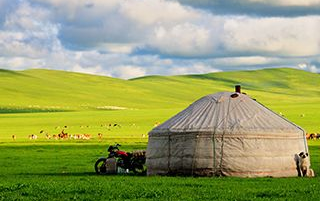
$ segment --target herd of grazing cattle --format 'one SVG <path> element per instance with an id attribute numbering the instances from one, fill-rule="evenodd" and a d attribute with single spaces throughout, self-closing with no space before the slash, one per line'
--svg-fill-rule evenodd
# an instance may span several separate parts
<path id="1" fill-rule="evenodd" d="M 55 129 L 63 129 L 57 134 L 50 134 L 44 130 L 40 130 L 39 135 L 46 137 L 44 138 L 48 140 L 54 139 L 57 140 L 73 139 L 78 140 L 89 140 L 93 138 L 96 138 L 91 134 L 85 134 L 87 133 L 81 134 L 72 134 L 65 131 L 70 127 L 66 126 L 56 126 Z M 100 128 L 101 127 L 105 127 L 109 131 L 114 128 L 117 129 L 121 129 L 122 126 L 118 123 L 109 123 L 107 124 L 101 124 Z M 39 139 L 38 135 L 34 134 L 31 134 L 26 137 L 31 140 L 35 140 Z M 102 140 L 103 138 L 103 134 L 99 132 L 96 136 L 98 138 L 96 139 Z M 17 137 L 14 133 L 12 136 L 12 140 L 16 141 Z M 81 125 L 80 128 L 90 128 L 90 126 L 85 126 Z M 140 136 L 143 138 L 147 137 L 146 136 L 144 133 Z M 134 125 L 133 123 L 131 126 L 136 127 L 135 123 Z"/>
<path id="2" fill-rule="evenodd" d="M 69 134 L 64 132 L 64 130 L 62 130 L 59 134 L 55 134 L 51 136 L 51 135 L 47 133 L 46 132 L 45 137 L 47 140 L 54 139 L 56 140 L 61 139 L 75 139 L 88 140 L 92 138 L 92 135 L 90 134 Z M 315 140 L 320 139 L 320 133 L 307 133 L 306 135 L 306 139 L 311 140 Z M 28 135 L 28 139 L 33 140 L 39 139 L 38 138 L 38 136 L 34 134 L 30 135 Z M 98 133 L 97 136 L 99 140 L 101 140 L 103 139 L 103 135 L 102 133 Z M 17 138 L 17 136 L 16 135 L 12 135 L 12 139 L 15 141 Z M 144 133 L 140 136 L 143 138 L 147 137 L 146 136 Z M 40 133 L 43 133 L 43 130 L 41 130 Z"/>
<path id="3" fill-rule="evenodd" d="M 53 139 L 57 140 L 64 139 L 77 139 L 88 140 L 92 138 L 92 135 L 90 134 L 69 134 L 64 132 L 64 130 L 62 130 L 59 134 L 55 134 L 51 135 L 47 133 L 45 134 L 45 138 L 48 140 Z M 34 134 L 30 134 L 32 135 L 28 135 L 28 139 L 32 140 L 36 140 L 38 139 L 38 135 Z M 17 137 L 14 133 L 11 138 L 15 141 L 17 138 Z M 102 140 L 102 134 L 100 133 L 98 133 L 98 139 Z M 41 131 L 40 133 L 42 133 Z"/>
<path id="4" fill-rule="evenodd" d="M 320 133 L 309 133 L 311 134 L 307 133 L 306 136 L 307 139 L 313 140 L 320 139 Z"/>

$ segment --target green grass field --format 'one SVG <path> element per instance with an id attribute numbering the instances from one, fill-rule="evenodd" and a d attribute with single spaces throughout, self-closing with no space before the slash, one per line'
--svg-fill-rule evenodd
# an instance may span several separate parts
<path id="1" fill-rule="evenodd" d="M 17 142 L 29 140 L 27 135 L 34 134 L 38 135 L 38 140 L 46 140 L 45 135 L 48 133 L 52 135 L 60 133 L 63 128 L 68 134 L 92 134 L 92 138 L 97 138 L 97 133 L 102 133 L 104 138 L 108 139 L 113 138 L 137 138 L 138 141 L 146 142 L 147 138 L 147 132 L 152 129 L 157 121 L 163 122 L 169 116 L 179 111 L 176 109 L 161 109 L 148 110 L 144 109 L 142 110 L 108 111 L 81 111 L 65 112 L 43 113 L 26 113 L 4 114 L 0 114 L 0 131 L 1 129 L 0 141 L 6 142 L 8 141 L 12 141 L 11 137 L 13 134 L 17 136 Z M 50 139 L 52 140 L 47 140 L 52 142 L 56 140 Z M 120 125 L 114 127 L 114 124 Z M 108 124 L 112 124 L 111 128 Z M 43 130 L 42 134 L 39 132 Z"/>
<path id="2" fill-rule="evenodd" d="M 94 174 L 93 165 L 96 159 L 105 153 L 106 143 L 92 142 L 73 143 L 67 142 L 56 144 L 43 142 L 26 143 L 0 143 L 0 159 L 1 163 L 0 170 L 0 200 L 320 200 L 320 190 L 319 185 L 320 177 L 310 178 L 229 178 L 225 177 L 217 178 L 172 177 L 147 177 L 130 175 L 100 176 Z M 309 141 L 309 147 L 313 168 L 316 173 L 320 172 L 320 165 L 319 160 L 320 152 L 319 147 L 320 141 Z M 142 149 L 146 147 L 146 143 L 134 143 L 126 142 L 122 148 L 125 150 Z"/>
<path id="3" fill-rule="evenodd" d="M 161 177 L 142 177 L 130 175 L 98 176 L 94 174 L 93 164 L 97 158 L 105 154 L 106 145 L 120 142 L 125 150 L 144 149 L 147 144 L 147 134 L 154 126 L 156 122 L 163 122 L 195 101 L 205 95 L 222 91 L 234 91 L 234 84 L 241 84 L 243 91 L 276 112 L 281 113 L 287 118 L 302 127 L 308 132 L 320 132 L 320 75 L 292 69 L 283 68 L 254 71 L 227 72 L 198 75 L 170 76 L 149 76 L 129 80 L 67 72 L 36 69 L 23 71 L 14 71 L 0 70 L 0 200 L 160 200 L 320 200 L 319 177 L 311 178 L 259 178 L 255 179 L 223 178 Z M 58 134 L 63 129 L 70 134 L 91 134 L 93 138 L 89 140 L 77 140 L 73 139 L 63 140 L 46 139 L 45 134 Z M 316 173 L 320 173 L 319 154 L 320 141 L 309 141 L 312 165 Z M 37 140 L 28 140 L 30 134 L 39 135 Z M 103 133 L 103 139 L 96 138 L 98 133 Z M 12 135 L 17 136 L 16 141 L 12 140 Z"/>

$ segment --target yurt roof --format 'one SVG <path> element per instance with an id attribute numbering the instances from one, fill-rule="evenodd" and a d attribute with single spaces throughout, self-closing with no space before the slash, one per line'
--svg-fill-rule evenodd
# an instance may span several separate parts
<path id="1" fill-rule="evenodd" d="M 200 132 L 211 133 L 238 134 L 270 134 L 275 135 L 282 134 L 295 133 L 300 134 L 304 132 L 300 127 L 289 121 L 248 96 L 244 94 L 232 92 L 222 92 L 208 95 L 196 101 L 188 107 L 165 122 L 154 128 L 149 134 L 174 133 Z"/>

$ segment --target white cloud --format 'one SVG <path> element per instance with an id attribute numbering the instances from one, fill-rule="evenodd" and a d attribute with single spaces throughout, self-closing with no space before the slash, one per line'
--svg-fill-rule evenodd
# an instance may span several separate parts
<path id="1" fill-rule="evenodd" d="M 315 73 L 320 73 L 320 69 L 319 69 L 314 65 L 307 63 L 301 63 L 296 66 L 300 69 L 308 71 Z"/>
<path id="2" fill-rule="evenodd" d="M 126 43 L 143 43 L 148 34 L 152 31 L 157 24 L 161 25 L 174 25 L 178 23 L 196 19 L 201 16 L 198 12 L 193 9 L 184 7 L 178 3 L 161 0 L 130 0 L 132 1 L 122 0 L 103 1 L 95 0 L 87 1 L 79 0 L 65 1 L 57 0 L 59 1 L 52 0 L 44 2 L 39 0 L 30 0 L 34 2 L 40 2 L 50 8 L 55 18 L 61 26 L 60 38 L 67 46 L 75 49 L 79 49 L 83 48 L 87 49 L 94 48 L 103 44 Z"/>
<path id="3" fill-rule="evenodd" d="M 209 55 L 213 53 L 214 47 L 214 40 L 212 39 L 211 32 L 207 29 L 201 26 L 199 26 L 189 23 L 185 23 L 183 24 L 179 24 L 175 26 L 168 28 L 161 27 L 157 27 L 154 32 L 154 35 L 151 35 L 149 45 L 154 48 L 158 49 L 158 51 L 162 53 L 167 55 L 171 55 L 187 57 L 194 57 L 198 56 Z"/>
<path id="4" fill-rule="evenodd" d="M 221 70 L 212 67 L 212 66 L 199 62 L 193 64 L 192 65 L 187 67 L 181 66 L 176 66 L 170 69 L 170 73 L 168 74 L 174 75 L 191 74 L 201 74 L 205 73 L 220 72 Z"/>
<path id="5" fill-rule="evenodd" d="M 43 57 L 52 51 L 55 51 L 56 49 L 60 49 L 61 45 L 57 37 L 59 29 L 59 25 L 51 23 L 50 18 L 50 14 L 48 10 L 38 7 L 31 6 L 28 2 L 23 2 L 19 4 L 15 11 L 7 15 L 4 22 L 3 26 L 3 30 L 0 30 L 0 55 L 11 57 L 10 56 L 20 57 L 23 56 L 31 58 L 36 58 Z"/>
<path id="6" fill-rule="evenodd" d="M 40 59 L 35 59 L 23 57 L 9 57 L 11 58 L 4 57 L 0 57 L 0 65 L 2 69 L 3 67 L 12 70 L 22 70 L 28 68 L 45 68 L 46 66 L 44 61 Z"/>
<path id="7" fill-rule="evenodd" d="M 91 67 L 90 66 L 88 67 L 83 67 L 78 64 L 76 64 L 72 67 L 71 71 L 83 73 L 90 74 L 109 75 L 110 74 L 105 73 L 102 67 L 99 65 Z"/>
<path id="8" fill-rule="evenodd" d="M 289 17 L 296 16 L 320 15 L 320 0 L 195 0 L 169 0 L 172 1 L 177 1 L 185 5 L 189 5 L 197 8 L 204 9 L 216 14 L 225 15 L 239 15 L 262 16 L 287 16 Z"/>
<path id="9" fill-rule="evenodd" d="M 113 71 L 112 70 L 112 75 L 116 77 L 121 77 L 119 78 L 127 79 L 136 77 L 140 77 L 146 75 L 146 71 L 143 67 L 127 65 L 125 66 L 119 66 L 115 67 Z"/>
<path id="10" fill-rule="evenodd" d="M 315 6 L 320 5 L 320 1 L 318 0 L 244 0 L 247 1 L 250 3 L 260 3 L 268 5 L 281 6 Z"/>
<path id="11" fill-rule="evenodd" d="M 104 43 L 106 44 L 101 44 L 96 47 L 97 50 L 104 51 L 111 53 L 129 54 L 134 52 L 134 50 L 140 46 L 140 44 L 130 43 L 123 43 L 125 44 L 119 43 Z"/>
<path id="12" fill-rule="evenodd" d="M 227 56 L 231 54 L 235 56 L 251 55 L 256 56 L 264 54 L 276 56 L 309 56 L 318 54 L 320 37 L 316 34 L 320 31 L 320 16 L 312 16 L 289 18 L 274 17 L 270 18 L 260 18 L 232 16 L 217 16 L 172 2 L 161 0 L 101 1 L 59 1 L 46 1 L 51 7 L 42 10 L 40 6 L 32 7 L 26 3 L 19 5 L 24 9 L 17 9 L 15 13 L 7 17 L 7 29 L 14 27 L 31 32 L 37 40 L 51 36 L 58 37 L 69 50 L 98 50 L 113 53 L 131 54 L 137 49 L 148 52 L 150 48 L 152 53 L 161 54 L 168 56 L 191 57 Z M 55 22 L 51 21 L 53 15 Z"/>
<path id="13" fill-rule="evenodd" d="M 166 27 L 160 26 L 155 27 L 153 34 L 149 35 L 148 47 L 155 49 L 162 54 L 183 57 L 199 57 L 222 56 L 245 56 L 260 56 L 260 55 L 288 57 L 307 56 L 317 55 L 320 50 L 320 38 L 318 33 L 320 32 L 320 16 L 313 16 L 290 18 L 257 18 L 238 16 L 217 17 L 211 16 L 204 18 L 207 23 L 189 22 Z"/>
<path id="14" fill-rule="evenodd" d="M 126 16 L 136 22 L 140 25 L 150 25 L 152 26 L 156 24 L 174 24 L 184 22 L 187 20 L 193 20 L 199 18 L 201 14 L 193 9 L 184 7 L 179 4 L 180 3 L 174 2 L 170 2 L 162 0 L 132 0 L 128 1 L 123 1 L 120 7 L 120 11 L 122 15 Z"/>
<path id="15" fill-rule="evenodd" d="M 277 56 L 306 56 L 317 55 L 320 50 L 320 36 L 317 34 L 320 30 L 320 16 L 307 16 L 309 17 L 289 18 L 259 18 L 237 17 L 231 19 L 227 19 L 224 25 L 225 32 L 223 40 L 225 45 L 225 48 L 231 52 L 245 52 L 254 55 L 264 54 Z"/>
<path id="16" fill-rule="evenodd" d="M 216 66 L 253 66 L 270 64 L 279 62 L 280 60 L 279 58 L 273 57 L 252 56 L 251 56 L 247 57 L 234 57 L 220 58 L 214 59 L 214 62 Z"/>
<path id="17" fill-rule="evenodd" d="M 106 1 L 94 0 L 72 0 L 68 1 L 60 0 L 23 0 L 19 1 L 11 1 L 10 12 L 7 7 L 0 7 L 0 66 L 11 69 L 40 68 L 47 68 L 65 70 L 127 78 L 155 74 L 166 74 L 164 75 L 214 72 L 222 70 L 283 66 L 296 67 L 302 63 L 309 64 L 303 69 L 318 73 L 320 61 L 319 57 L 320 47 L 320 15 L 312 15 L 301 17 L 260 17 L 227 15 L 220 15 L 182 5 L 176 2 L 161 0 L 110 0 Z M 0 5 L 8 5 L 7 1 L 0 0 Z"/>

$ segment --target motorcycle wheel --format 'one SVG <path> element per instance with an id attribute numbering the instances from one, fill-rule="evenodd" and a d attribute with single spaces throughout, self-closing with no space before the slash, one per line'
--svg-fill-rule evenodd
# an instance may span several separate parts
<path id="1" fill-rule="evenodd" d="M 95 171 L 97 174 L 101 174 L 102 175 L 107 173 L 106 168 L 106 158 L 101 158 L 97 160 L 94 167 L 95 167 Z"/>

